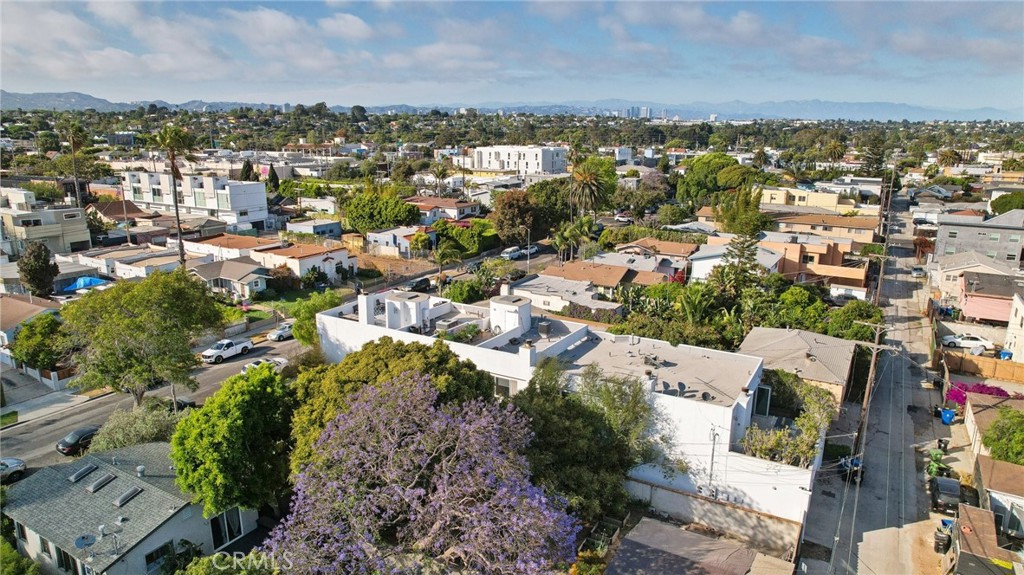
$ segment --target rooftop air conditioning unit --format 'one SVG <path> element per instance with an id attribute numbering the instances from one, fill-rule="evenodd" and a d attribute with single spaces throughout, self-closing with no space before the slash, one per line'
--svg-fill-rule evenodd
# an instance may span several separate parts
<path id="1" fill-rule="evenodd" d="M 449 330 L 456 326 L 459 322 L 455 319 L 442 319 L 436 321 L 436 328 L 440 330 Z"/>

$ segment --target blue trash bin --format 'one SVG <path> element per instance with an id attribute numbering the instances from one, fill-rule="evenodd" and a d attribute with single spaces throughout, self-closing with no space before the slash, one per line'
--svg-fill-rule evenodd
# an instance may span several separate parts
<path id="1" fill-rule="evenodd" d="M 1013 353 L 1012 351 L 1006 350 L 1001 350 L 999 353 L 999 359 L 1002 360 L 1008 360 L 1012 359 Z"/>
<path id="2" fill-rule="evenodd" d="M 941 419 L 942 423 L 946 425 L 951 425 L 955 417 L 955 411 L 951 409 L 942 409 Z"/>

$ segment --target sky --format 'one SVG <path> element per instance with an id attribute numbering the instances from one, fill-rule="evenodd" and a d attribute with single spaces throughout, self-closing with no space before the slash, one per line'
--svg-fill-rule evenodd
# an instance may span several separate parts
<path id="1" fill-rule="evenodd" d="M 1018 0 L 1003 2 L 920 1 L 749 2 L 623 1 L 451 1 L 211 2 L 207 1 L 57 2 L 5 0 L 0 3 L 0 86 L 11 92 L 81 92 L 116 102 L 162 99 L 175 104 L 190 100 L 343 105 L 464 105 L 590 101 L 612 98 L 673 104 L 699 102 L 813 100 L 903 103 L 941 109 L 997 108 L 1020 109 L 1024 103 L 1024 5 Z"/>

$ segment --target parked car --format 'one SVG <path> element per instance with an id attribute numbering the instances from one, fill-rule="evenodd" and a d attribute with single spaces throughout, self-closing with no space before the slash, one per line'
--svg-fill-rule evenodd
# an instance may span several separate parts
<path id="1" fill-rule="evenodd" d="M 398 291 L 421 292 L 425 292 L 429 291 L 431 286 L 429 278 L 420 278 L 418 279 L 412 280 L 396 288 Z"/>
<path id="2" fill-rule="evenodd" d="M 0 458 L 0 481 L 7 482 L 13 482 L 19 480 L 24 474 L 27 468 L 26 464 L 23 460 L 10 457 Z"/>
<path id="3" fill-rule="evenodd" d="M 285 367 L 289 363 L 286 358 L 278 357 L 273 357 L 271 358 L 259 358 L 243 366 L 241 370 L 241 374 L 244 375 L 249 371 L 265 364 L 272 364 L 274 371 L 279 371 Z"/>
<path id="4" fill-rule="evenodd" d="M 923 278 L 927 277 L 927 272 L 925 268 L 921 266 L 914 266 L 911 270 L 911 278 Z"/>
<path id="5" fill-rule="evenodd" d="M 94 436 L 99 431 L 99 426 L 94 425 L 91 425 L 76 429 L 68 434 L 56 444 L 57 451 L 65 455 L 75 455 L 87 450 Z"/>
<path id="6" fill-rule="evenodd" d="M 523 254 L 522 250 L 518 246 L 514 246 L 505 249 L 500 253 L 500 257 L 507 260 L 515 260 L 521 257 Z"/>
<path id="7" fill-rule="evenodd" d="M 232 357 L 239 354 L 244 355 L 248 353 L 254 346 L 251 339 L 245 338 L 236 340 L 226 339 L 219 340 L 210 348 L 201 353 L 201 358 L 204 363 L 221 363 L 224 359 Z"/>
<path id="8" fill-rule="evenodd" d="M 459 267 L 459 270 L 467 273 L 471 273 L 475 274 L 479 270 L 481 266 L 481 262 L 472 262 Z"/>
<path id="9" fill-rule="evenodd" d="M 266 337 L 271 341 L 282 341 L 290 338 L 294 335 L 292 333 L 293 323 L 291 322 L 281 324 L 276 328 L 268 333 Z"/>
<path id="10" fill-rule="evenodd" d="M 531 256 L 535 254 L 539 251 L 539 247 L 535 244 L 530 244 L 525 250 L 526 254 Z"/>
<path id="11" fill-rule="evenodd" d="M 433 289 L 435 289 L 451 284 L 453 280 L 451 276 L 447 275 L 439 276 L 434 275 L 429 278 L 430 286 Z"/>
<path id="12" fill-rule="evenodd" d="M 931 508 L 934 511 L 944 513 L 955 513 L 960 503 L 965 502 L 964 491 L 958 479 L 943 477 L 931 477 L 928 481 L 928 491 L 930 492 Z"/>
<path id="13" fill-rule="evenodd" d="M 629 215 L 620 213 L 614 216 L 614 221 L 618 222 L 627 223 L 633 223 L 633 219 Z"/>
<path id="14" fill-rule="evenodd" d="M 943 336 L 942 341 L 944 346 L 953 348 L 955 347 L 972 349 L 976 347 L 983 346 L 985 350 L 994 350 L 995 345 L 992 341 L 980 336 L 968 333 Z"/>

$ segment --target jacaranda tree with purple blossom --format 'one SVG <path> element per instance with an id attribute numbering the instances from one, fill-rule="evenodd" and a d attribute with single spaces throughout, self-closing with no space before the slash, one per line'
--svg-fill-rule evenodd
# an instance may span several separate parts
<path id="1" fill-rule="evenodd" d="M 448 568 L 486 574 L 541 574 L 573 559 L 573 544 L 579 525 L 565 510 L 565 502 L 532 485 L 524 452 L 531 438 L 526 418 L 513 407 L 480 400 L 437 405 L 438 391 L 427 376 L 409 373 L 383 384 L 365 387 L 350 396 L 347 408 L 330 422 L 313 449 L 318 453 L 296 478 L 292 512 L 267 541 L 267 551 L 276 556 L 288 556 L 292 563 L 291 573 L 329 573 L 362 574 L 419 572 L 423 565 L 434 562 Z"/>

